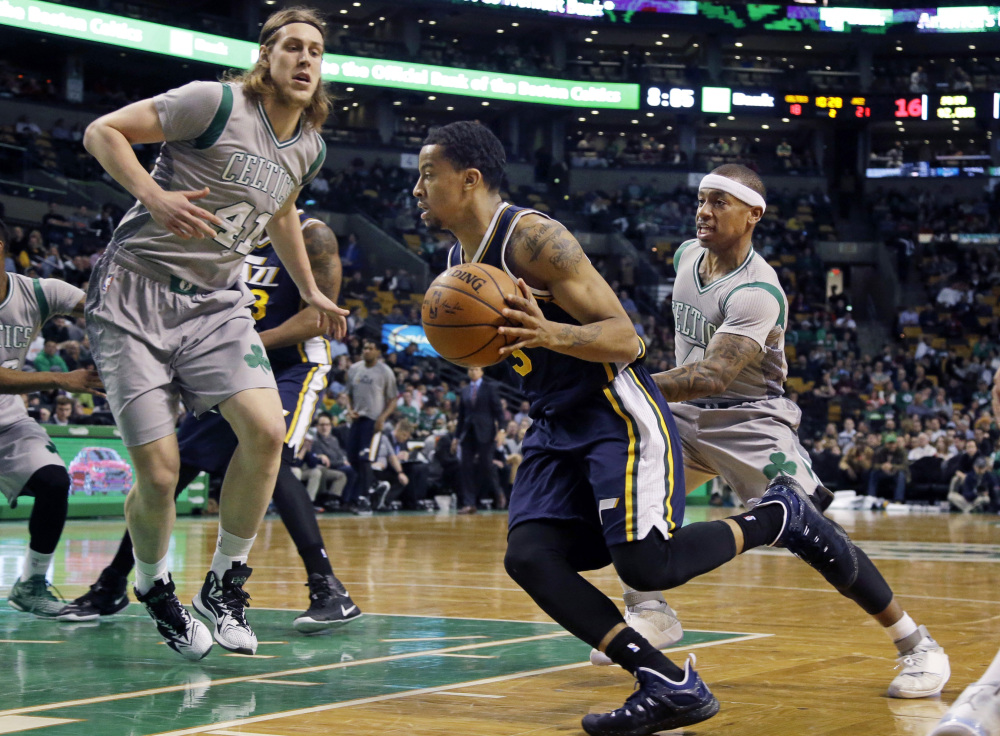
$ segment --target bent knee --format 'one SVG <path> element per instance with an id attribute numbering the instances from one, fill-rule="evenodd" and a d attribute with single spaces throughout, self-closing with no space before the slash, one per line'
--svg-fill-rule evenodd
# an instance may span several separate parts
<path id="1" fill-rule="evenodd" d="M 178 482 L 179 474 L 179 467 L 161 466 L 154 468 L 150 468 L 141 473 L 137 472 L 135 485 L 138 491 L 144 494 L 150 494 L 162 496 L 168 496 L 172 499 Z"/>
<path id="2" fill-rule="evenodd" d="M 55 499 L 62 497 L 69 497 L 70 479 L 66 468 L 61 465 L 48 465 L 37 470 L 31 477 L 26 485 L 27 489 L 31 491 L 36 499 L 46 498 Z"/>

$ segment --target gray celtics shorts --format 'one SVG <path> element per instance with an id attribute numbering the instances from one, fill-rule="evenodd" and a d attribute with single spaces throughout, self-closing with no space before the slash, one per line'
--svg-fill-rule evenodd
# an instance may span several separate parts
<path id="1" fill-rule="evenodd" d="M 761 497 L 769 481 L 778 474 L 793 476 L 810 495 L 822 483 L 813 471 L 808 453 L 798 441 L 797 431 L 801 418 L 800 408 L 787 398 L 781 397 L 742 404 L 729 408 L 703 408 L 687 403 L 671 403 L 670 407 L 682 441 L 687 492 L 719 475 L 734 491 L 745 505 L 749 499 Z"/>
<path id="2" fill-rule="evenodd" d="M 0 487 L 0 491 L 12 505 L 34 473 L 41 468 L 51 465 L 65 467 L 64 462 L 57 453 L 50 437 L 38 423 L 29 417 L 25 417 L 0 430 Z"/>
<path id="3" fill-rule="evenodd" d="M 106 388 L 108 400 L 125 444 L 131 447 L 154 441 L 174 433 L 179 398 L 199 416 L 242 390 L 277 387 L 249 308 L 255 298 L 241 281 L 231 289 L 208 292 L 194 291 L 185 281 L 163 282 L 135 272 L 105 257 L 93 273 L 86 303 L 87 329 L 94 358 Z"/>

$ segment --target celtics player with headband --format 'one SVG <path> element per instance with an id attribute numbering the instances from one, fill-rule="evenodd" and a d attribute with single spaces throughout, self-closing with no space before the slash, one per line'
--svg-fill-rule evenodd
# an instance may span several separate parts
<path id="1" fill-rule="evenodd" d="M 88 334 L 115 418 L 136 470 L 136 482 L 126 501 L 126 517 L 136 560 L 136 591 L 168 646 L 189 660 L 205 657 L 215 641 L 230 651 L 254 655 L 258 641 L 245 616 L 248 555 L 275 485 L 286 428 L 274 375 L 249 309 L 256 299 L 240 278 L 245 258 L 265 231 L 305 304 L 316 309 L 319 329 L 340 338 L 346 330 L 346 315 L 315 282 L 304 244 L 295 198 L 322 168 L 326 148 L 319 131 L 329 112 L 329 98 L 321 82 L 325 24 L 316 12 L 303 8 L 290 8 L 273 13 L 262 26 L 258 59 L 251 69 L 215 82 L 194 82 L 103 116 L 89 125 L 83 142 L 108 173 L 137 198 L 123 218 L 92 277 L 87 300 Z M 214 625 L 212 635 L 181 606 L 168 570 L 168 546 L 175 516 L 174 493 L 181 464 L 175 427 L 178 398 L 199 416 L 217 407 L 239 440 L 223 482 L 217 543 L 211 567 L 193 601 L 195 609 Z M 138 143 L 162 143 L 152 174 L 140 165 L 131 147 Z"/>
<path id="2" fill-rule="evenodd" d="M 677 368 L 652 376 L 674 415 L 683 448 L 687 492 L 718 476 L 731 486 L 748 509 L 771 487 L 788 486 L 820 508 L 830 495 L 814 472 L 807 453 L 796 436 L 802 412 L 782 391 L 787 372 L 784 350 L 788 303 L 775 271 L 752 247 L 752 233 L 766 210 L 765 187 L 757 174 L 742 165 L 722 165 L 703 178 L 699 188 L 695 238 L 682 243 L 674 255 L 676 278 L 673 295 Z M 831 550 L 788 547 L 882 625 L 898 650 L 899 672 L 889 686 L 889 696 L 903 698 L 929 697 L 941 692 L 950 675 L 948 657 L 923 626 L 918 627 L 897 602 L 888 584 L 867 556 L 840 529 Z M 660 633 L 648 633 L 661 648 L 680 638 L 681 628 L 659 592 L 642 593 L 626 587 L 627 618 L 643 620 L 639 629 L 649 632 L 651 622 Z M 754 513 L 760 526 L 783 522 L 778 506 L 761 504 Z M 595 651 L 591 656 L 595 664 L 609 663 Z"/>

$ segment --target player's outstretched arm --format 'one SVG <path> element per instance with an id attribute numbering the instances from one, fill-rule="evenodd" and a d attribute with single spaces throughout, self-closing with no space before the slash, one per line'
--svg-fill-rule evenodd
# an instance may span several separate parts
<path id="1" fill-rule="evenodd" d="M 651 376 L 667 401 L 676 402 L 718 395 L 725 391 L 739 373 L 762 349 L 753 338 L 727 333 L 716 333 L 709 342 L 704 359 Z"/>
<path id="2" fill-rule="evenodd" d="M 304 244 L 312 272 L 318 288 L 332 300 L 336 301 L 341 285 L 341 264 L 337 239 L 332 230 L 324 224 L 316 222 L 303 231 Z M 278 326 L 259 333 L 266 351 L 299 344 L 314 337 L 324 334 L 318 311 L 313 307 L 307 306 Z"/>
<path id="3" fill-rule="evenodd" d="M 350 312 L 339 307 L 326 295 L 322 292 L 312 271 L 304 242 L 300 223 L 295 206 L 295 196 L 291 196 L 267 224 L 266 229 L 276 253 L 297 286 L 304 302 L 316 309 L 319 316 L 319 326 L 324 334 L 330 334 L 340 340 L 346 333 L 346 317 Z"/>
<path id="4" fill-rule="evenodd" d="M 208 187 L 198 191 L 167 191 L 161 188 L 139 162 L 131 145 L 164 142 L 165 136 L 153 99 L 145 99 L 98 118 L 87 126 L 83 141 L 86 149 L 111 176 L 143 204 L 156 222 L 181 238 L 214 238 L 218 232 L 209 224 L 222 225 L 221 220 L 211 213 L 197 206 L 194 201 L 208 195 Z"/>
<path id="5" fill-rule="evenodd" d="M 101 396 L 104 387 L 96 370 L 82 369 L 66 372 L 26 372 L 4 368 L 0 368 L 0 394 L 20 394 L 57 389 L 75 393 L 93 393 Z"/>
<path id="6" fill-rule="evenodd" d="M 500 332 L 514 337 L 517 341 L 499 352 L 506 357 L 516 349 L 542 347 L 592 362 L 632 362 L 640 352 L 640 342 L 634 327 L 614 292 L 592 265 L 577 240 L 559 223 L 537 215 L 526 215 L 510 238 L 514 272 L 521 276 L 518 282 L 519 293 L 508 297 L 504 315 L 518 326 L 499 327 Z M 545 318 L 530 291 L 529 286 L 550 291 L 556 303 L 581 325 L 573 325 L 549 321 Z"/>

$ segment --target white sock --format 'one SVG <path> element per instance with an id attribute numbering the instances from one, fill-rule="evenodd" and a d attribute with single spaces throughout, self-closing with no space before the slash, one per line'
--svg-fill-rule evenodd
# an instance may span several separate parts
<path id="1" fill-rule="evenodd" d="M 985 683 L 995 683 L 1000 682 L 1000 651 L 994 659 L 978 682 Z"/>
<path id="2" fill-rule="evenodd" d="M 23 561 L 22 572 L 19 580 L 26 581 L 31 577 L 35 575 L 41 575 L 46 578 L 49 567 L 54 556 L 54 553 L 44 554 L 32 550 L 29 544 Z"/>
<path id="3" fill-rule="evenodd" d="M 158 582 L 169 583 L 167 555 L 153 563 L 147 563 L 135 556 L 135 587 L 137 592 L 141 595 L 145 594 Z"/>
<path id="4" fill-rule="evenodd" d="M 231 569 L 234 563 L 243 564 L 247 562 L 249 554 L 257 535 L 248 539 L 239 537 L 224 530 L 220 524 L 217 547 L 212 560 L 211 569 L 221 581 L 225 572 Z"/>
<path id="5" fill-rule="evenodd" d="M 910 616 L 904 612 L 902 616 L 896 623 L 889 626 L 884 629 L 895 645 L 900 652 L 910 651 L 920 640 L 919 636 L 914 637 L 918 632 L 918 627 Z"/>

